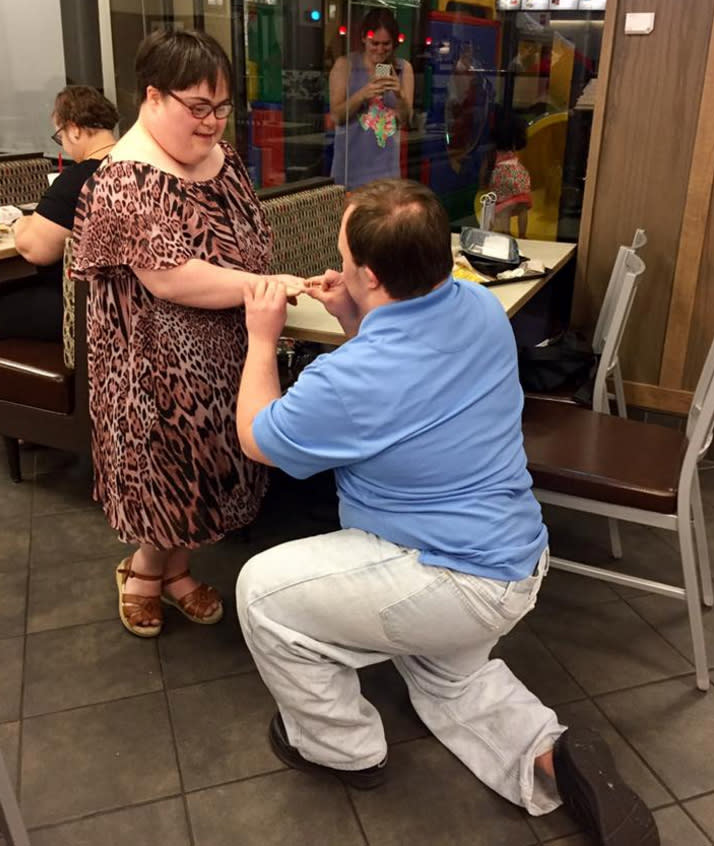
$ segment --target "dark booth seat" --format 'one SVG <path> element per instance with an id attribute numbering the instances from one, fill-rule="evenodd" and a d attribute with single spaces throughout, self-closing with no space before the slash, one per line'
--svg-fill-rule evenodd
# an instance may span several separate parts
<path id="1" fill-rule="evenodd" d="M 65 367 L 63 357 L 63 348 L 61 343 L 35 341 L 15 338 L 0 341 L 0 400 L 68 415 L 72 410 L 74 373 Z"/>

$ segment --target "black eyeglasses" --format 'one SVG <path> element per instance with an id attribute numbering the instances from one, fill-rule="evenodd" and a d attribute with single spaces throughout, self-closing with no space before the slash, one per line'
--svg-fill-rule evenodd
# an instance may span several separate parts
<path id="1" fill-rule="evenodd" d="M 52 141 L 56 143 L 57 145 L 62 146 L 61 133 L 65 127 L 61 127 L 55 131 L 50 137 Z"/>
<path id="2" fill-rule="evenodd" d="M 209 114 L 213 113 L 218 120 L 225 119 L 232 113 L 234 106 L 232 102 L 224 102 L 214 106 L 207 102 L 202 102 L 194 104 L 189 104 L 172 92 L 168 91 L 169 96 L 176 100 L 189 110 L 194 118 L 199 119 L 205 119 Z"/>

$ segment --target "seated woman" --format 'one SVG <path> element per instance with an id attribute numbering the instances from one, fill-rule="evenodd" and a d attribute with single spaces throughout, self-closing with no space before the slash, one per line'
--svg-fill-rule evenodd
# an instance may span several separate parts
<path id="1" fill-rule="evenodd" d="M 51 117 L 56 130 L 51 137 L 75 162 L 58 176 L 42 197 L 34 213 L 17 221 L 13 229 L 17 250 L 28 261 L 38 266 L 38 275 L 0 287 L 0 338 L 19 337 L 50 341 L 62 340 L 62 260 L 65 240 L 71 233 L 77 201 L 82 187 L 116 142 L 112 131 L 118 120 L 116 107 L 98 91 L 88 86 L 75 85 L 66 87 L 57 95 Z"/>

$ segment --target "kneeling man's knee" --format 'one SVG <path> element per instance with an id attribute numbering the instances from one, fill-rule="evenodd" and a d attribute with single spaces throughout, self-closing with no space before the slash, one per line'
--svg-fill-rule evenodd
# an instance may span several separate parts
<path id="1" fill-rule="evenodd" d="M 236 605 L 239 618 L 243 619 L 248 607 L 250 603 L 256 596 L 257 590 L 256 591 L 257 584 L 256 573 L 264 553 L 260 553 L 247 561 L 241 569 L 238 575 L 236 586 Z"/>

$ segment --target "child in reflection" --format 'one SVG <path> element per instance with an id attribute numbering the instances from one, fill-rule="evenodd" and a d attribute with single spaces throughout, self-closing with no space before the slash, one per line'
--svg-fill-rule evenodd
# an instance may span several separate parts
<path id="1" fill-rule="evenodd" d="M 527 141 L 527 129 L 525 121 L 519 117 L 510 114 L 497 122 L 494 134 L 496 149 L 495 163 L 490 177 L 489 190 L 496 195 L 494 230 L 510 234 L 511 230 L 511 218 L 518 217 L 518 237 L 525 238 L 527 233 L 528 211 L 532 206 L 530 174 L 521 161 L 517 151 L 525 148 Z"/>

